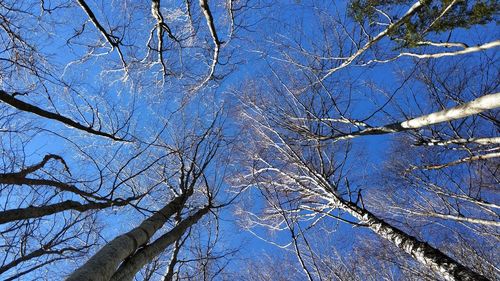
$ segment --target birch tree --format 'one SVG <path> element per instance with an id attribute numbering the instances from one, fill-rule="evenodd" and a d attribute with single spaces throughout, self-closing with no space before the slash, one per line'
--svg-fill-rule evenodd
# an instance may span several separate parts
<path id="1" fill-rule="evenodd" d="M 498 276 L 494 251 L 499 223 L 497 210 L 498 118 L 499 105 L 497 50 L 500 44 L 494 30 L 499 5 L 491 1 L 372 1 L 275 3 L 266 1 L 106 1 L 75 0 L 71 1 L 3 1 L 0 5 L 0 243 L 0 273 L 3 279 L 34 278 L 81 280 L 231 279 L 241 275 L 229 266 L 237 252 L 223 247 L 221 209 L 237 201 L 242 191 L 247 191 L 236 213 L 244 227 L 260 239 L 267 240 L 286 251 L 286 278 L 303 280 L 366 279 L 380 268 L 382 278 L 482 280 Z M 346 258 L 329 234 L 348 225 L 358 240 L 352 258 Z M 261 261 L 249 261 L 247 279 L 270 279 L 285 275 Z M 394 144 L 367 148 L 375 139 Z"/>
<path id="2" fill-rule="evenodd" d="M 290 233 L 288 243 L 270 242 L 294 253 L 297 261 L 296 266 L 303 271 L 302 277 L 311 280 L 322 279 L 314 252 L 309 249 L 306 234 L 297 234 L 298 229 L 312 229 L 323 219 L 332 218 L 361 228 L 366 227 L 397 249 L 406 253 L 444 279 L 476 279 L 495 278 L 495 269 L 477 266 L 476 257 L 491 265 L 496 263 L 488 253 L 468 258 L 450 245 L 454 240 L 448 238 L 436 239 L 429 230 L 420 232 L 413 230 L 428 223 L 444 234 L 443 229 L 456 222 L 451 232 L 457 236 L 464 235 L 473 248 L 488 251 L 483 241 L 496 242 L 488 236 L 496 231 L 498 216 L 491 201 L 496 191 L 485 191 L 470 197 L 470 175 L 477 172 L 471 166 L 495 167 L 497 153 L 498 68 L 494 66 L 497 56 L 498 39 L 487 31 L 496 9 L 495 4 L 472 1 L 468 4 L 437 1 L 395 2 L 353 1 L 344 6 L 315 3 L 313 10 L 307 5 L 298 5 L 311 20 L 299 28 L 283 18 L 279 36 L 270 36 L 261 51 L 267 60 L 268 71 L 263 70 L 259 82 L 245 85 L 246 90 L 236 91 L 234 95 L 243 99 L 242 127 L 252 127 L 255 146 L 249 154 L 248 173 L 240 177 L 242 181 L 253 179 L 255 187 L 268 203 L 260 208 L 240 211 L 244 226 L 257 235 L 263 227 L 275 232 Z M 373 174 L 362 174 L 361 170 L 378 170 L 364 165 L 368 157 L 361 154 L 373 149 L 361 146 L 376 144 L 368 139 L 387 134 L 385 140 L 395 138 L 399 150 L 410 149 L 411 141 L 397 141 L 409 137 L 420 149 L 417 164 L 410 160 L 416 155 L 398 152 L 390 156 L 391 161 L 403 163 L 397 166 L 419 196 L 409 196 L 399 201 L 395 199 L 384 202 L 383 198 L 397 198 L 406 186 L 397 183 L 398 189 L 384 188 L 384 184 L 371 185 L 390 176 L 382 172 L 375 178 Z M 434 254 L 447 256 L 452 263 L 470 273 L 469 277 L 455 275 L 431 261 Z M 432 189 L 429 185 L 429 175 L 434 171 L 448 169 L 459 173 L 450 172 Z M 443 204 L 443 195 L 460 202 L 466 211 L 453 202 L 451 207 Z M 423 69 L 430 65 L 436 66 L 431 78 L 423 76 Z M 379 147 L 377 157 L 388 157 L 386 148 Z M 448 152 L 435 155 L 439 148 L 429 149 L 435 145 Z M 420 182 L 413 178 L 414 174 L 425 174 Z M 448 195 L 423 192 L 425 188 Z M 420 216 L 421 220 L 412 221 L 411 216 Z M 461 227 L 474 229 L 472 235 Z M 474 211 L 465 207 L 471 202 Z"/>
<path id="3" fill-rule="evenodd" d="M 498 273 L 494 265 L 497 259 L 488 252 L 497 243 L 498 213 L 495 198 L 497 179 L 495 174 L 498 160 L 494 155 L 498 148 L 495 138 L 498 126 L 495 111 L 489 111 L 472 118 L 451 122 L 416 132 L 409 136 L 399 138 L 392 150 L 401 157 L 389 157 L 386 168 L 380 171 L 386 175 L 380 189 L 392 203 L 382 203 L 382 196 L 373 194 L 376 203 L 373 208 L 381 209 L 379 203 L 391 207 L 383 209 L 387 215 L 394 218 L 406 217 L 405 223 L 413 223 L 415 232 L 419 235 L 424 231 L 432 231 L 441 233 L 448 239 L 436 239 L 442 246 L 447 248 L 456 255 L 466 260 L 485 275 L 493 277 Z M 457 64 L 444 65 L 426 64 L 420 71 L 420 78 L 432 94 L 429 98 L 435 106 L 440 106 L 448 100 L 461 100 L 471 92 L 482 91 L 496 87 L 496 81 L 487 79 L 487 72 L 482 72 L 492 62 L 486 58 L 481 64 L 469 69 L 457 69 Z M 442 73 L 452 73 L 456 76 L 442 81 Z M 402 205 L 404 198 L 413 198 Z M 438 77 L 436 70 L 441 70 Z M 478 79 L 484 83 L 477 83 Z M 465 76 L 469 79 L 460 79 Z M 442 89 L 438 94 L 437 89 Z"/>
<path id="4" fill-rule="evenodd" d="M 278 110 L 265 104 L 249 103 L 243 118 L 248 120 L 245 124 L 253 129 L 250 134 L 256 136 L 253 142 L 257 145 L 251 150 L 258 153 L 250 154 L 252 161 L 249 165 L 248 177 L 254 178 L 256 187 L 262 188 L 269 203 L 269 209 L 259 216 L 248 214 L 250 221 L 249 226 L 267 225 L 274 230 L 293 229 L 287 220 L 289 216 L 296 217 L 304 223 L 309 223 L 312 227 L 317 219 L 330 216 L 363 227 L 367 227 L 382 238 L 386 240 L 447 280 L 481 280 L 486 279 L 429 244 L 410 235 L 385 221 L 365 208 L 362 195 L 354 193 L 344 172 L 349 145 L 337 149 L 335 145 L 323 143 L 319 140 L 301 138 L 293 134 L 289 134 L 288 127 L 282 128 L 282 114 Z M 304 123 L 312 131 L 321 132 L 322 128 L 313 123 Z M 350 216 L 356 220 L 330 214 L 335 210 L 339 210 L 341 214 Z M 344 151 L 344 156 L 338 156 L 337 150 Z M 305 272 L 309 275 L 309 271 L 301 261 Z M 297 248 L 297 257 L 302 260 Z M 297 236 L 293 233 L 292 240 Z"/>

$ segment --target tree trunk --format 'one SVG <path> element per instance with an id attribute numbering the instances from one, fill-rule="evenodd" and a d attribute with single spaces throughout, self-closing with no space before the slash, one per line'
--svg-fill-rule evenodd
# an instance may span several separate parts
<path id="1" fill-rule="evenodd" d="M 68 277 L 67 281 L 105 281 L 109 280 L 116 270 L 119 265 L 128 257 L 132 255 L 139 247 L 145 245 L 148 241 L 164 224 L 169 218 L 183 207 L 186 201 L 192 193 L 192 188 L 189 192 L 175 198 L 160 210 L 144 221 L 137 227 L 127 233 L 117 237 L 107 244 L 93 256 L 82 266 L 74 272 Z"/>
<path id="2" fill-rule="evenodd" d="M 210 206 L 206 206 L 184 220 L 171 230 L 157 239 L 152 243 L 139 250 L 122 264 L 110 280 L 113 281 L 131 281 L 140 269 L 160 254 L 170 245 L 182 237 L 186 230 L 193 225 L 206 214 L 210 211 Z"/>
<path id="3" fill-rule="evenodd" d="M 429 268 L 438 274 L 446 280 L 476 281 L 489 280 L 483 276 L 476 273 L 427 243 L 419 241 L 418 239 L 404 232 L 397 228 L 392 226 L 365 209 L 358 206 L 339 197 L 335 197 L 331 202 L 338 205 L 344 210 L 354 217 L 381 237 L 391 242 L 398 248 L 410 255 L 416 260 L 425 266 Z"/>

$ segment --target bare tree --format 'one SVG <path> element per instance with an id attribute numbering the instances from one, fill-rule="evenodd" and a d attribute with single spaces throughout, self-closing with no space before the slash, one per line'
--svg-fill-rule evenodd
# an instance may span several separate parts
<path id="1" fill-rule="evenodd" d="M 265 196 L 271 203 L 272 209 L 259 218 L 255 224 L 260 225 L 265 223 L 276 229 L 286 228 L 292 231 L 292 239 L 295 245 L 295 234 L 292 227 L 288 221 L 288 216 L 302 215 L 304 221 L 314 221 L 323 216 L 329 216 L 332 210 L 339 209 L 345 214 L 354 218 L 358 222 L 351 222 L 360 226 L 367 227 L 383 238 L 391 242 L 398 248 L 447 279 L 453 280 L 458 279 L 474 280 L 485 279 L 427 243 L 421 241 L 388 223 L 366 209 L 360 195 L 354 200 L 347 180 L 342 183 L 346 178 L 341 174 L 344 164 L 334 162 L 335 158 L 331 149 L 323 149 L 321 142 L 316 141 L 296 140 L 285 135 L 273 121 L 268 119 L 271 114 L 263 113 L 258 106 L 253 111 L 247 114 L 248 126 L 253 123 L 253 135 L 258 136 L 254 141 L 258 145 L 251 150 L 260 152 L 253 155 L 253 164 L 248 176 L 253 176 L 256 180 L 255 184 L 274 195 Z M 305 264 L 301 261 L 304 271 L 309 274 Z M 298 248 L 296 248 L 298 259 L 302 260 Z M 282 206 L 283 201 L 293 203 Z M 349 222 L 349 219 L 338 218 Z M 347 199 L 343 197 L 343 193 L 347 195 Z"/>
<path id="2" fill-rule="evenodd" d="M 499 6 L 491 1 L 371 1 L 275 3 L 261 0 L 225 1 L 160 0 L 111 2 L 86 0 L 58 1 L 3 1 L 0 5 L 0 272 L 4 279 L 67 277 L 71 280 L 166 280 L 256 279 L 360 280 L 380 278 L 494 280 L 499 273 L 494 252 L 500 227 L 496 197 L 498 181 L 498 108 L 500 104 L 497 49 L 500 45 L 493 28 Z M 236 212 L 243 226 L 256 236 L 284 249 L 287 266 L 278 270 L 263 261 L 249 261 L 247 275 L 228 266 L 238 252 L 224 246 L 220 214 L 222 208 L 234 202 L 243 191 L 249 191 Z M 349 227 L 346 236 L 356 233 L 356 246 L 348 258 L 329 233 Z M 377 141 L 394 142 L 392 146 L 367 147 Z"/>
<path id="3" fill-rule="evenodd" d="M 498 182 L 496 175 L 498 160 L 494 155 L 499 148 L 494 136 L 497 132 L 498 122 L 494 111 L 488 111 L 474 117 L 447 123 L 400 137 L 394 145 L 392 154 L 400 157 L 389 156 L 385 169 L 381 170 L 385 178 L 380 183 L 380 192 L 374 193 L 372 208 L 380 209 L 384 205 L 384 213 L 402 225 L 413 224 L 412 230 L 417 235 L 429 231 L 440 233 L 445 239 L 435 239 L 440 244 L 477 271 L 493 279 L 498 275 L 498 269 L 494 266 L 497 262 L 495 257 L 489 254 L 489 250 L 497 243 L 498 207 L 495 201 L 496 186 Z M 433 63 L 424 64 L 419 73 L 419 79 L 430 91 L 429 99 L 432 106 L 441 107 L 448 100 L 462 100 L 471 92 L 481 93 L 497 87 L 498 81 L 488 79 L 488 73 L 483 71 L 493 62 L 485 58 L 482 63 L 468 69 L 458 68 L 460 64 L 450 64 L 445 66 Z M 457 76 L 443 80 L 443 76 L 452 73 Z M 439 68 L 440 74 L 436 72 Z M 481 84 L 476 82 L 482 80 Z"/>
<path id="4" fill-rule="evenodd" d="M 311 231 L 319 222 L 329 217 L 360 228 L 367 228 L 390 244 L 389 248 L 407 253 L 427 269 L 432 269 L 440 278 L 452 280 L 482 280 L 496 277 L 495 268 L 478 266 L 479 258 L 492 266 L 496 262 L 487 254 L 479 254 L 469 259 L 450 245 L 467 237 L 473 248 L 483 252 L 496 242 L 494 237 L 498 223 L 496 204 L 491 202 L 495 196 L 495 188 L 475 194 L 468 191 L 476 171 L 474 167 L 487 167 L 495 182 L 497 151 L 498 68 L 494 65 L 496 61 L 497 38 L 485 33 L 474 33 L 492 20 L 495 6 L 485 6 L 478 18 L 474 6 L 484 4 L 475 2 L 467 6 L 439 1 L 413 2 L 352 1 L 345 6 L 329 5 L 317 2 L 310 6 L 299 4 L 311 20 L 301 29 L 283 19 L 282 33 L 257 46 L 266 58 L 268 68 L 258 79 L 259 83 L 250 83 L 233 95 L 242 101 L 242 127 L 249 128 L 248 138 L 254 142 L 246 164 L 248 171 L 239 180 L 252 184 L 267 203 L 259 208 L 239 210 L 245 226 L 254 233 L 262 228 L 290 234 L 289 243 L 271 242 L 296 254 L 297 266 L 308 280 L 322 279 L 317 250 L 309 250 Z M 404 184 L 400 181 L 391 188 L 378 182 L 392 177 L 364 164 L 368 157 L 361 154 L 376 149 L 379 158 L 389 157 L 398 164 L 399 174 L 407 179 Z M 397 133 L 397 137 L 385 136 L 384 141 L 394 139 L 401 151 L 391 154 L 386 147 L 367 148 L 381 138 L 370 142 L 373 136 Z M 452 172 L 431 187 L 433 173 L 448 169 Z M 401 266 L 419 267 L 401 255 L 399 261 L 390 261 Z M 452 32 L 456 27 L 475 28 L 458 35 Z M 394 199 L 411 185 L 413 190 L 402 199 Z M 426 73 L 425 68 L 434 65 L 434 72 Z M 410 154 L 399 152 L 412 149 Z M 447 232 L 450 236 L 437 237 Z"/>
<path id="5" fill-rule="evenodd" d="M 222 107 L 220 102 L 212 98 L 211 88 L 234 70 L 237 59 L 233 60 L 239 30 L 249 25 L 243 14 L 254 5 L 248 1 L 207 2 L 177 1 L 173 2 L 153 1 L 110 3 L 82 0 L 78 1 L 3 1 L 0 5 L 0 122 L 1 162 L 0 171 L 1 275 L 7 279 L 29 276 L 39 277 L 64 276 L 74 269 L 73 261 L 84 259 L 98 247 L 109 242 L 110 237 L 126 230 L 110 225 L 106 221 L 114 217 L 137 217 L 137 213 L 143 213 L 146 225 L 152 224 L 147 218 L 153 216 L 154 226 L 146 239 L 115 261 L 110 277 L 118 270 L 129 278 L 154 259 L 169 254 L 170 239 L 179 240 L 203 216 L 214 213 L 227 202 L 220 197 L 223 166 L 212 167 L 214 157 L 226 143 L 221 138 L 221 121 L 217 116 L 211 127 L 205 123 Z M 179 226 L 170 225 L 170 215 L 159 220 L 153 215 L 165 207 L 180 216 Z M 160 240 L 158 229 L 163 226 L 172 228 Z M 122 262 L 126 258 L 140 266 L 125 266 Z M 152 255 L 149 251 L 154 251 L 154 257 L 139 259 L 142 254 Z"/>
<path id="6" fill-rule="evenodd" d="M 170 149 L 174 158 L 168 160 L 176 162 L 172 171 L 166 170 L 162 172 L 167 176 L 169 193 L 174 196 L 166 196 L 166 204 L 144 220 L 135 228 L 117 237 L 108 243 L 67 279 L 70 280 L 132 280 L 137 273 L 147 264 L 151 262 L 171 245 L 181 240 L 186 233 L 204 216 L 228 203 L 216 203 L 216 196 L 221 192 L 220 185 L 220 180 L 206 173 L 212 168 L 211 163 L 224 145 L 218 116 L 204 131 L 198 134 L 193 130 L 190 135 L 180 136 L 180 143 Z M 158 233 L 172 218 L 176 218 L 177 222 L 174 226 L 162 234 Z M 162 149 L 169 149 L 167 146 Z"/>

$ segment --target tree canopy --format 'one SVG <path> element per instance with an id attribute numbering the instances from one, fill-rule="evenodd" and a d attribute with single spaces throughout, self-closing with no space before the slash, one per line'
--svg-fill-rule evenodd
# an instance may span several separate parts
<path id="1" fill-rule="evenodd" d="M 85 0 L 17 1 L 9 0 L 0 2 L 0 280 L 440 280 L 497 280 L 500 275 L 499 235 L 500 83 L 498 24 L 499 4 L 491 0 L 363 0 L 341 1 L 193 0 L 109 1 Z"/>

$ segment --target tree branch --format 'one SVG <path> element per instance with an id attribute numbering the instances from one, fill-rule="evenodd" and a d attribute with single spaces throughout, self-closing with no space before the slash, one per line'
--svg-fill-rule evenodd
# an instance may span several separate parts
<path id="1" fill-rule="evenodd" d="M 86 132 L 95 135 L 106 137 L 116 141 L 130 142 L 123 138 L 117 137 L 115 132 L 112 134 L 93 129 L 90 125 L 88 127 L 69 118 L 56 113 L 53 113 L 15 98 L 14 95 L 11 95 L 4 91 L 0 89 L 0 101 L 1 101 L 19 110 L 31 113 L 48 119 L 55 120 L 69 126 Z"/>

